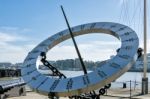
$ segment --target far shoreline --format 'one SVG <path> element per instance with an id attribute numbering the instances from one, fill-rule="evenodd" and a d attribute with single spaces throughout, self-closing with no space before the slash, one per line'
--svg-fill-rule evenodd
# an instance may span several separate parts
<path id="1" fill-rule="evenodd" d="M 126 72 L 143 72 L 143 70 L 142 69 L 138 70 L 133 70 L 131 69 Z M 150 69 L 148 69 L 147 72 L 150 73 Z"/>

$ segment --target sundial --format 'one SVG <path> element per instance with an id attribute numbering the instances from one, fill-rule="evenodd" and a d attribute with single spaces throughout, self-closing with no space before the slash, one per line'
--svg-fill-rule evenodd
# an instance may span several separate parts
<path id="1" fill-rule="evenodd" d="M 46 95 L 53 93 L 54 96 L 59 96 L 57 97 L 65 96 L 82 95 L 80 94 L 91 92 L 108 84 L 115 80 L 119 77 L 124 73 L 128 71 L 129 69 L 134 63 L 137 58 L 137 51 L 139 43 L 138 37 L 137 36 L 134 30 L 133 30 L 129 27 L 118 23 L 106 22 L 97 22 L 78 25 L 79 26 L 70 27 L 62 7 L 62 9 L 63 13 L 65 17 L 68 27 L 68 29 L 61 31 L 50 37 L 45 40 L 38 45 L 30 52 L 29 53 L 24 61 L 22 69 L 22 76 L 25 82 L 33 89 L 37 92 Z M 108 34 L 113 36 L 117 38 L 121 42 L 121 46 L 119 51 L 116 56 L 109 60 L 101 66 L 96 68 L 95 70 L 89 73 L 87 73 L 86 68 L 84 65 L 83 61 L 78 48 L 75 41 L 74 37 L 86 34 L 90 34 L 93 33 L 99 33 Z M 78 55 L 81 61 L 82 66 L 84 74 L 79 76 L 75 77 L 66 78 L 62 73 L 60 73 L 58 69 L 54 68 L 51 65 L 50 67 L 54 72 L 60 76 L 59 78 L 55 78 L 46 76 L 40 73 L 37 69 L 37 62 L 38 58 L 42 55 L 42 59 L 41 60 L 44 64 L 45 65 L 49 66 L 50 64 L 45 61 L 46 57 L 45 58 L 46 53 L 52 49 L 53 47 L 71 37 L 73 41 Z"/>

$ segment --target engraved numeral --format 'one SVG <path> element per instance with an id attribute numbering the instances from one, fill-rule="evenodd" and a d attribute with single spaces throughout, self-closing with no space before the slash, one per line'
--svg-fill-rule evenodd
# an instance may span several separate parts
<path id="1" fill-rule="evenodd" d="M 31 53 L 39 53 L 41 51 L 38 50 L 36 50 Z"/>
<path id="2" fill-rule="evenodd" d="M 73 80 L 71 79 L 70 79 L 67 84 L 66 89 L 71 89 L 73 84 Z"/>
<path id="3" fill-rule="evenodd" d="M 63 36 L 63 32 L 61 32 L 57 35 L 62 36 Z"/>
<path id="4" fill-rule="evenodd" d="M 125 59 L 129 59 L 131 57 L 127 55 L 118 55 L 119 57 Z"/>
<path id="5" fill-rule="evenodd" d="M 138 39 L 136 38 L 131 38 L 123 41 L 124 42 L 133 42 Z"/>
<path id="6" fill-rule="evenodd" d="M 29 61 L 35 59 L 35 58 L 30 57 L 26 59 L 25 60 L 25 61 Z"/>
<path id="7" fill-rule="evenodd" d="M 125 29 L 127 27 L 123 27 L 118 30 L 119 31 L 121 31 Z"/>
<path id="8" fill-rule="evenodd" d="M 123 34 L 126 36 L 127 36 L 131 34 L 132 33 L 134 32 L 127 32 Z"/>
<path id="9" fill-rule="evenodd" d="M 32 80 L 36 80 L 36 77 L 32 77 Z"/>
<path id="10" fill-rule="evenodd" d="M 36 69 L 28 72 L 27 71 L 27 75 L 28 75 L 34 72 L 35 70 L 36 72 Z"/>
<path id="11" fill-rule="evenodd" d="M 104 27 L 106 25 L 104 24 L 101 26 Z"/>
<path id="12" fill-rule="evenodd" d="M 52 37 L 48 40 L 53 41 L 55 39 Z"/>
<path id="13" fill-rule="evenodd" d="M 37 89 L 42 85 L 49 79 L 47 78 L 41 82 L 36 89 Z"/>
<path id="14" fill-rule="evenodd" d="M 60 81 L 61 80 L 55 80 L 50 88 L 50 91 L 55 89 Z"/>
<path id="15" fill-rule="evenodd" d="M 41 76 L 41 74 L 39 74 L 34 77 L 32 77 L 32 80 L 37 80 L 37 77 Z"/>
<path id="16" fill-rule="evenodd" d="M 43 47 L 48 46 L 45 44 L 41 44 L 38 46 Z"/>
<path id="17" fill-rule="evenodd" d="M 132 46 L 131 45 L 130 46 L 126 46 L 122 48 L 128 50 L 132 49 Z"/>
<path id="18" fill-rule="evenodd" d="M 85 76 L 84 75 L 83 80 L 84 85 L 86 85 L 90 83 L 90 81 L 88 77 L 89 76 Z"/>
<path id="19" fill-rule="evenodd" d="M 97 72 L 100 77 L 103 78 L 107 76 L 107 74 L 103 71 L 99 71 Z"/>
<path id="20" fill-rule="evenodd" d="M 110 63 L 110 66 L 114 68 L 120 68 L 120 65 L 116 63 Z"/>
<path id="21" fill-rule="evenodd" d="M 96 24 L 97 23 L 93 23 L 90 27 L 90 29 L 94 28 Z"/>
<path id="22" fill-rule="evenodd" d="M 117 25 L 114 25 L 110 26 L 110 28 L 115 28 L 116 26 Z"/>
<path id="23" fill-rule="evenodd" d="M 86 25 L 81 25 L 81 30 L 83 30 L 85 26 Z"/>
<path id="24" fill-rule="evenodd" d="M 134 32 L 125 32 L 125 33 L 120 36 L 128 36 L 132 33 Z"/>

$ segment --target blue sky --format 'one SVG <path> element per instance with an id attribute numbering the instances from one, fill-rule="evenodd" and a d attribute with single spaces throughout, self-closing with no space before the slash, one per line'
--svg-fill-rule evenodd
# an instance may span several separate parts
<path id="1" fill-rule="evenodd" d="M 140 46 L 142 46 L 143 40 L 143 33 L 142 28 L 143 22 L 142 17 L 143 19 L 143 6 L 142 4 L 143 0 L 0 0 L 0 54 L 1 52 L 0 62 L 10 62 L 14 63 L 19 62 L 23 62 L 24 59 L 29 51 L 33 49 L 36 45 L 50 36 L 54 34 L 67 28 L 65 21 L 60 8 L 60 5 L 63 5 L 69 21 L 70 25 L 73 26 L 93 22 L 115 22 L 127 25 L 136 31 L 139 37 L 140 41 Z M 120 42 L 113 37 L 107 35 L 103 35 L 96 34 L 92 35 L 87 35 L 75 38 L 79 46 L 82 56 L 86 60 L 94 60 L 92 61 L 102 60 L 106 59 L 115 54 L 115 50 L 120 46 Z M 77 56 L 75 51 L 71 40 L 68 40 L 60 44 L 49 51 L 48 55 L 50 60 L 54 60 L 72 58 L 76 58 Z M 148 13 L 148 28 L 150 27 L 150 18 Z M 150 43 L 150 34 L 148 29 L 148 42 Z M 150 46 L 148 46 L 148 50 L 150 53 Z M 148 7 L 148 12 L 150 12 L 150 7 Z M 148 6 L 150 6 L 150 2 L 148 2 Z"/>

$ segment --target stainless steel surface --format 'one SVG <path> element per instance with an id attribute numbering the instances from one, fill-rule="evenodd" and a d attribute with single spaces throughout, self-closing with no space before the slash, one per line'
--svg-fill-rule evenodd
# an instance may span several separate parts
<path id="1" fill-rule="evenodd" d="M 24 81 L 32 88 L 36 91 L 43 94 L 47 95 L 50 92 L 54 92 L 59 96 L 79 95 L 79 94 L 91 91 L 99 88 L 115 80 L 129 69 L 135 61 L 137 57 L 136 55 L 139 43 L 138 38 L 135 32 L 130 28 L 124 25 L 118 24 L 119 23 L 103 22 L 97 22 L 95 23 L 90 23 L 77 26 L 73 27 L 72 28 L 73 35 L 76 36 L 93 33 L 102 33 L 112 35 L 119 39 L 122 42 L 120 50 L 115 57 L 111 59 L 106 63 L 101 66 L 94 71 L 87 74 L 88 75 L 83 75 L 75 77 L 63 79 L 51 78 L 43 75 L 38 72 L 36 68 L 37 66 L 37 60 L 40 55 L 41 52 L 47 52 L 52 48 L 58 44 L 70 38 L 71 38 L 70 35 L 69 30 L 65 30 L 58 33 L 50 37 L 41 43 L 30 52 L 26 58 L 24 62 L 24 65 L 22 69 L 22 73 Z"/>

